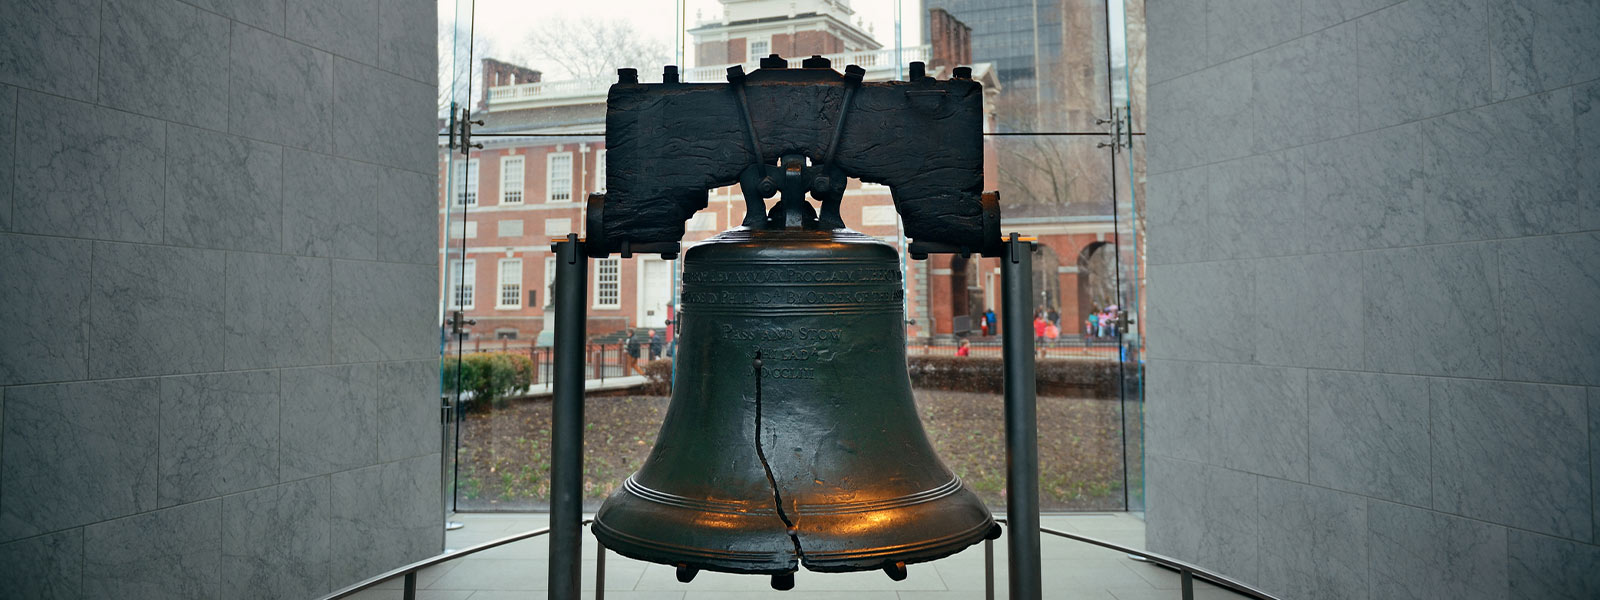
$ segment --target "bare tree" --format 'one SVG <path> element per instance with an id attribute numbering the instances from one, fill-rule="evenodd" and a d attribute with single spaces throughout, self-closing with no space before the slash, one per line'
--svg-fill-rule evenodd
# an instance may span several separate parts
<path id="1" fill-rule="evenodd" d="M 480 84 L 473 77 L 477 61 L 489 55 L 493 48 L 492 42 L 482 37 L 473 38 L 470 28 L 463 24 L 441 21 L 438 30 L 438 82 L 437 99 L 438 115 L 447 115 L 453 100 L 458 100 L 465 104 L 477 90 L 469 89 Z"/>
<path id="2" fill-rule="evenodd" d="M 598 79 L 612 76 L 617 68 L 628 67 L 640 68 L 641 73 L 650 73 L 652 68 L 667 63 L 672 55 L 670 42 L 642 35 L 625 19 L 578 18 L 553 17 L 545 20 L 527 34 L 524 46 L 526 55 L 521 57 L 523 63 L 545 71 L 564 71 L 568 79 Z"/>

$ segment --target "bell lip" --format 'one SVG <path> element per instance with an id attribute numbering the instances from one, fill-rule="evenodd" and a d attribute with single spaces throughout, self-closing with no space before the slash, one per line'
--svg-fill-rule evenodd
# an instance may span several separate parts
<path id="1" fill-rule="evenodd" d="M 764 575 L 794 573 L 800 566 L 800 562 L 791 549 L 777 552 L 743 552 L 715 551 L 705 548 L 666 544 L 619 531 L 605 524 L 597 518 L 591 525 L 591 533 L 607 549 L 629 558 L 646 562 L 671 566 L 684 565 L 701 570 L 739 574 Z M 652 555 L 651 551 L 671 555 L 678 560 L 666 561 L 659 555 Z"/>
<path id="2" fill-rule="evenodd" d="M 880 569 L 885 565 L 900 562 L 911 564 L 930 562 L 942 559 L 963 551 L 982 541 L 994 524 L 992 513 L 980 524 L 968 530 L 938 538 L 905 545 L 900 549 L 888 551 L 874 550 L 826 552 L 821 553 L 807 552 L 801 558 L 802 565 L 809 571 L 828 573 L 855 572 Z"/>

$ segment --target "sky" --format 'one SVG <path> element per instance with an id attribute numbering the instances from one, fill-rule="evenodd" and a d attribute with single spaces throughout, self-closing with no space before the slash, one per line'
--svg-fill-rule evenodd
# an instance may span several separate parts
<path id="1" fill-rule="evenodd" d="M 572 18 L 593 17 L 626 19 L 642 34 L 674 44 L 676 39 L 677 13 L 680 3 L 688 21 L 687 28 L 694 28 L 697 13 L 707 17 L 721 14 L 721 4 L 715 0 L 590 0 L 584 1 L 474 0 L 440 0 L 441 20 L 448 20 L 457 9 L 463 14 L 457 20 L 464 20 L 469 5 L 474 12 L 474 36 L 484 39 L 500 53 L 518 46 L 530 27 L 535 27 L 543 19 L 553 16 Z M 894 21 L 896 0 L 850 0 L 856 15 L 874 27 L 874 34 L 885 47 L 894 47 Z M 902 33 L 904 46 L 919 46 L 921 35 L 920 14 L 921 0 L 899 0 L 904 26 Z M 692 48 L 688 48 L 685 63 L 693 64 Z"/>

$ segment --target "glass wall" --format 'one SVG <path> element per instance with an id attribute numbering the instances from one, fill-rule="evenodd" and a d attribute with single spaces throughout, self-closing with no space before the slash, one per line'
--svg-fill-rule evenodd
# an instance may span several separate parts
<path id="1" fill-rule="evenodd" d="M 1142 510 L 1142 216 L 1143 15 L 1142 0 L 809 0 L 758 2 L 614 0 L 563 5 L 502 0 L 460 0 L 441 12 L 441 250 L 442 385 L 453 416 L 446 441 L 449 504 L 458 510 L 539 510 L 548 502 L 551 238 L 583 232 L 583 199 L 606 189 L 605 96 L 618 68 L 636 67 L 643 82 L 661 81 L 662 65 L 680 65 L 685 81 L 720 82 L 731 64 L 753 72 L 758 57 L 778 52 L 794 66 L 813 53 L 866 68 L 868 81 L 904 79 L 913 60 L 941 79 L 963 64 L 985 88 L 985 189 L 1000 191 L 1005 229 L 1039 238 L 1034 277 L 1038 314 L 1041 498 L 1046 510 Z M 910 375 L 926 434 L 949 467 L 997 510 L 1005 508 L 999 333 L 986 317 L 1001 299 L 999 265 L 995 259 L 936 255 L 924 261 L 904 259 Z M 590 265 L 587 372 L 595 384 L 619 389 L 590 394 L 586 401 L 585 492 L 592 509 L 647 457 L 669 402 L 679 264 L 653 257 L 611 258 Z M 905 240 L 887 187 L 852 181 L 844 199 L 850 228 L 903 247 Z M 744 201 L 736 186 L 712 190 L 707 207 L 687 223 L 687 245 L 742 222 Z M 460 148 L 461 115 L 471 128 L 470 147 Z"/>

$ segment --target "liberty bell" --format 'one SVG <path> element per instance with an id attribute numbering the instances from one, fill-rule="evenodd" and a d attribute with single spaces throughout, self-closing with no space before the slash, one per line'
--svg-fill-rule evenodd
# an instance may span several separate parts
<path id="1" fill-rule="evenodd" d="M 988 509 L 936 456 L 919 419 L 907 373 L 904 289 L 896 247 L 845 227 L 838 208 L 850 170 L 878 175 L 933 169 L 931 177 L 906 181 L 904 189 L 934 188 L 958 169 L 934 164 L 862 163 L 857 154 L 832 152 L 866 142 L 843 135 L 843 114 L 821 129 L 826 147 L 792 122 L 789 137 L 776 128 L 762 139 L 783 152 L 770 162 L 762 151 L 750 110 L 836 82 L 834 72 L 759 76 L 768 64 L 751 81 L 789 88 L 766 88 L 735 80 L 735 95 L 705 85 L 620 83 L 611 90 L 608 133 L 614 169 L 607 197 L 591 197 L 589 231 L 603 246 L 606 234 L 636 233 L 667 219 L 645 220 L 644 213 L 658 206 L 634 198 L 667 196 L 678 180 L 694 185 L 709 178 L 662 179 L 661 160 L 631 162 L 640 144 L 697 144 L 689 133 L 657 139 L 648 127 L 671 127 L 677 114 L 670 103 L 698 92 L 708 99 L 680 118 L 704 131 L 726 99 L 744 115 L 745 143 L 730 147 L 755 156 L 736 172 L 748 207 L 745 223 L 689 248 L 684 254 L 674 389 L 669 407 L 649 458 L 600 507 L 591 530 L 604 546 L 627 557 L 678 567 L 679 580 L 688 581 L 700 570 L 773 575 L 773 587 L 788 590 L 799 567 L 821 572 L 883 570 L 896 580 L 906 577 L 906 565 L 939 559 L 1000 533 Z M 854 102 L 884 109 L 893 101 L 931 114 L 947 108 L 925 80 L 921 86 L 870 84 Z M 715 169 L 739 160 L 737 153 L 646 148 L 657 154 Z M 929 214 L 957 215 L 980 202 L 965 180 L 941 205 L 930 203 Z M 857 69 L 848 71 L 842 91 L 817 102 L 847 109 L 861 84 Z M 959 167 L 982 162 L 976 120 L 970 142 L 961 136 Z M 977 218 L 998 241 L 998 202 L 987 196 Z M 977 100 L 950 93 L 962 115 L 977 114 Z M 908 232 L 929 223 L 902 209 Z M 947 88 L 968 95 L 976 85 L 952 80 Z M 706 205 L 687 191 L 688 214 Z M 781 191 L 781 198 L 769 212 L 763 200 Z M 949 115 L 932 114 L 929 123 L 944 126 Z M 808 192 L 820 201 L 820 215 L 804 197 Z M 795 151 L 809 146 L 826 148 L 820 152 Z"/>

